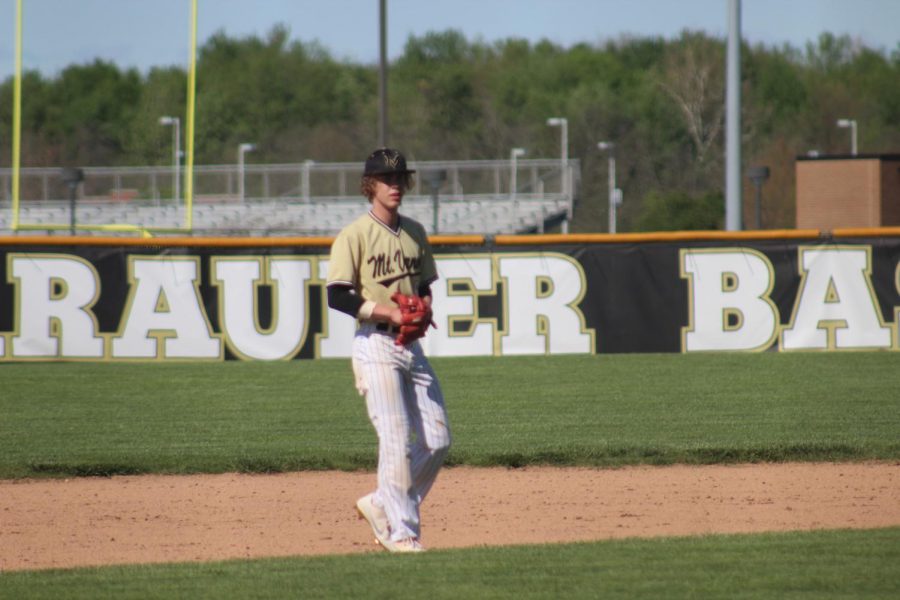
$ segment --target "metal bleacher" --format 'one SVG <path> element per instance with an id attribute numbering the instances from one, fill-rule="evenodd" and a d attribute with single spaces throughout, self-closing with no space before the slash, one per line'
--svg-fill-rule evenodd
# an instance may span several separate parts
<path id="1" fill-rule="evenodd" d="M 67 234 L 76 229 L 79 234 L 123 235 L 141 231 L 146 235 L 281 236 L 331 236 L 367 209 L 367 201 L 357 192 L 361 167 L 355 163 L 313 163 L 309 161 L 300 164 L 203 166 L 194 168 L 194 192 L 191 207 L 191 228 L 187 228 L 187 207 L 183 200 L 174 200 L 176 186 L 173 167 L 83 168 L 84 178 L 73 201 L 56 168 L 29 168 L 21 170 L 18 222 L 14 224 L 11 191 L 12 170 L 0 168 L 0 235 Z M 577 160 L 563 167 L 558 159 L 519 160 L 516 164 L 505 160 L 483 161 L 442 161 L 409 163 L 417 172 L 414 186 L 405 197 L 401 212 L 421 222 L 431 234 L 494 234 L 540 232 L 557 225 L 566 232 L 571 214 Z"/>

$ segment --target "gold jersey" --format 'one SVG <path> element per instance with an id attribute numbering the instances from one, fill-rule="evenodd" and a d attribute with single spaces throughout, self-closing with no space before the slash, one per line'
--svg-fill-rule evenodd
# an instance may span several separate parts
<path id="1" fill-rule="evenodd" d="M 369 212 L 345 227 L 338 235 L 332 244 L 326 285 L 349 285 L 366 301 L 370 300 L 380 304 L 393 305 L 390 296 L 397 291 L 408 295 L 416 294 L 420 285 L 429 284 L 438 278 L 436 266 L 424 227 L 414 220 L 400 215 L 396 232 Z"/>

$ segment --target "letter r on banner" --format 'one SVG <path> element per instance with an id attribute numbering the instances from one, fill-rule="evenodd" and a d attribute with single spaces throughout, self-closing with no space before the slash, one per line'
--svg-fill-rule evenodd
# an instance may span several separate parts
<path id="1" fill-rule="evenodd" d="M 8 259 L 8 280 L 16 287 L 16 333 L 10 337 L 10 358 L 102 358 L 104 354 L 104 338 L 97 334 L 99 328 L 95 316 L 90 309 L 99 297 L 99 277 L 91 264 L 77 256 L 43 254 L 9 254 Z"/>

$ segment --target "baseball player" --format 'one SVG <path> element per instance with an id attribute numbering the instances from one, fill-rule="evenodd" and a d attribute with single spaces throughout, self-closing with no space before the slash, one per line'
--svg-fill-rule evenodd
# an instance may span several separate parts
<path id="1" fill-rule="evenodd" d="M 450 446 L 451 439 L 443 396 L 437 379 L 418 341 L 432 323 L 430 284 L 437 279 L 436 267 L 423 225 L 398 213 L 405 192 L 410 188 L 412 171 L 408 169 L 404 156 L 396 150 L 382 147 L 367 157 L 360 188 L 371 204 L 370 211 L 342 229 L 332 245 L 327 280 L 328 306 L 359 319 L 352 350 L 352 365 L 358 391 L 365 396 L 368 415 L 379 439 L 377 489 L 357 500 L 356 509 L 371 527 L 377 542 L 390 552 L 423 552 L 420 540 L 420 505 L 434 482 Z"/>

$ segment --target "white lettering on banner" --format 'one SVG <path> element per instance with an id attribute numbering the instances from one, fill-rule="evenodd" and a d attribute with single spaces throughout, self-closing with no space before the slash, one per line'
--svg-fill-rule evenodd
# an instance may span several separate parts
<path id="1" fill-rule="evenodd" d="M 892 344 L 890 327 L 885 326 L 871 282 L 871 247 L 832 246 L 827 248 L 817 247 L 798 247 L 798 266 L 801 276 L 801 283 L 790 324 L 783 328 L 781 344 L 782 350 L 890 348 Z"/>
<path id="2" fill-rule="evenodd" d="M 358 320 L 345 313 L 329 308 L 327 304 L 327 291 L 324 285 L 327 280 L 328 260 L 325 256 L 319 260 L 318 265 L 319 282 L 321 283 L 322 297 L 321 303 L 322 309 L 322 333 L 316 335 L 316 356 L 328 358 L 346 358 L 352 356 L 352 343 Z"/>
<path id="3" fill-rule="evenodd" d="M 436 356 L 465 356 L 490 355 L 494 353 L 494 337 L 497 330 L 496 318 L 483 319 L 478 315 L 477 298 L 481 295 L 492 295 L 496 293 L 491 257 L 487 255 L 443 255 L 436 261 L 439 278 L 431 287 L 434 307 L 434 320 L 438 327 L 430 329 L 422 342 L 425 351 Z"/>
<path id="4" fill-rule="evenodd" d="M 15 330 L 10 339 L 10 358 L 102 358 L 104 354 L 104 337 L 97 334 L 99 327 L 91 308 L 99 297 L 99 276 L 92 265 L 80 257 L 64 255 L 12 253 L 8 255 L 7 279 L 15 288 L 15 305 L 18 309 L 15 318 Z"/>
<path id="5" fill-rule="evenodd" d="M 116 333 L 101 332 L 95 313 L 103 284 L 93 264 L 78 256 L 49 253 L 8 253 L 5 260 L 10 306 L 3 306 L 13 330 L 0 332 L 0 360 L 193 359 L 222 360 L 226 345 L 236 357 L 248 360 L 292 359 L 309 344 L 309 333 L 322 319 L 311 348 L 316 357 L 350 357 L 356 319 L 326 307 L 327 256 L 212 256 L 208 275 L 200 272 L 200 256 L 125 255 L 129 288 L 121 314 L 102 316 L 119 320 Z M 681 351 L 762 351 L 777 344 L 779 350 L 898 349 L 900 307 L 892 306 L 894 323 L 885 322 L 872 277 L 872 247 L 865 245 L 814 245 L 797 247 L 799 285 L 788 325 L 772 299 L 776 270 L 766 254 L 749 248 L 683 248 L 679 254 L 679 272 L 689 288 L 687 325 L 681 328 Z M 595 330 L 588 328 L 581 307 L 588 287 L 580 262 L 564 253 L 521 253 L 445 254 L 436 257 L 439 280 L 432 285 L 437 329 L 431 330 L 421 343 L 432 356 L 506 355 L 595 352 Z M 271 288 L 271 323 L 262 328 L 259 319 L 259 286 Z M 210 287 L 203 290 L 219 320 L 221 333 L 213 332 L 199 288 L 208 276 Z M 319 294 L 320 315 L 310 315 L 311 293 Z M 895 265 L 891 284 L 900 294 L 900 265 Z M 109 277 L 123 277 L 111 270 Z"/>
<path id="6" fill-rule="evenodd" d="M 308 286 L 312 271 L 310 258 L 280 257 L 212 257 L 211 262 L 210 283 L 218 288 L 218 309 L 222 333 L 230 350 L 243 359 L 278 360 L 291 359 L 302 346 L 306 338 L 308 326 Z M 259 322 L 258 290 L 260 285 L 270 285 L 272 290 L 271 325 L 263 330 Z"/>
<path id="7" fill-rule="evenodd" d="M 681 277 L 687 279 L 689 292 L 688 326 L 682 328 L 682 352 L 735 350 L 746 351 L 766 350 L 777 337 L 779 318 L 777 307 L 769 297 L 774 283 L 774 269 L 768 258 L 756 250 L 743 248 L 739 249 L 681 249 L 679 262 Z"/>
<path id="8" fill-rule="evenodd" d="M 581 265 L 567 255 L 551 254 L 520 256 L 503 254 L 496 257 L 497 271 L 503 282 L 505 295 L 504 302 L 506 329 L 501 338 L 502 355 L 525 354 L 594 353 L 594 330 L 586 327 L 583 313 L 577 306 L 586 291 L 585 277 Z"/>
<path id="9" fill-rule="evenodd" d="M 213 334 L 199 294 L 199 257 L 162 257 L 128 256 L 128 276 L 130 290 L 118 332 L 112 338 L 111 345 L 113 358 L 167 358 L 222 359 L 223 347 L 217 335 Z"/>

